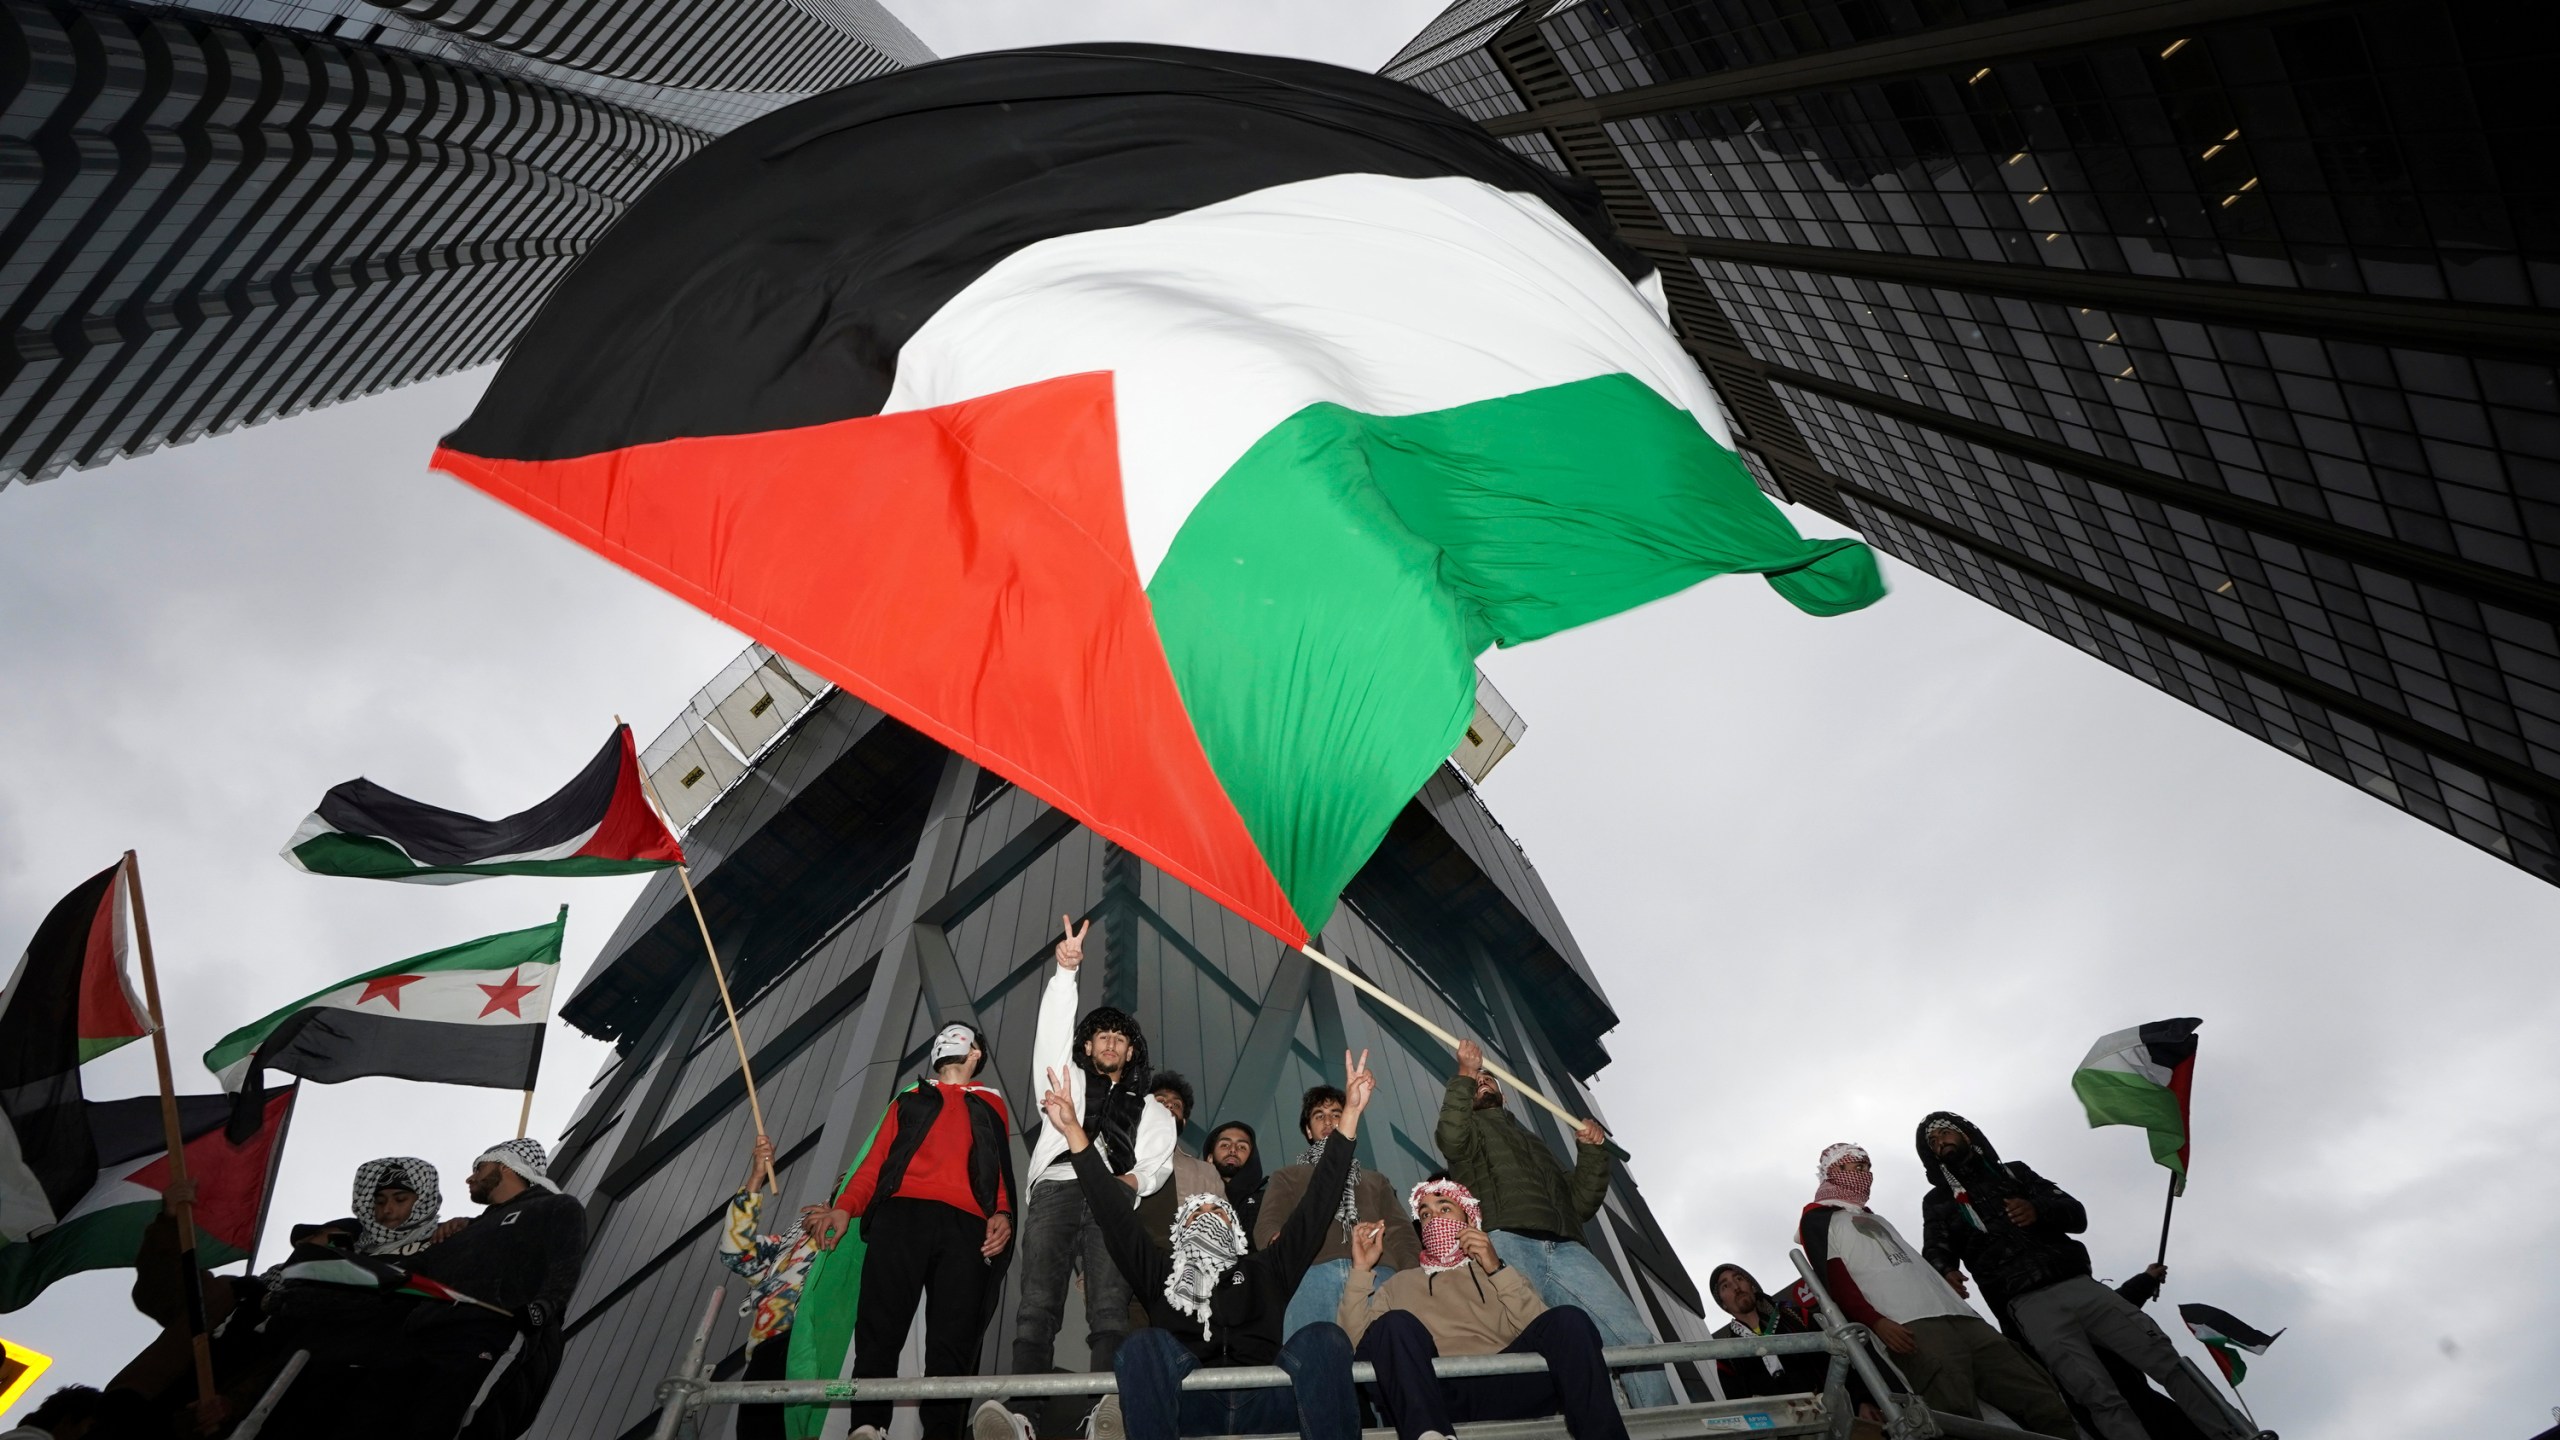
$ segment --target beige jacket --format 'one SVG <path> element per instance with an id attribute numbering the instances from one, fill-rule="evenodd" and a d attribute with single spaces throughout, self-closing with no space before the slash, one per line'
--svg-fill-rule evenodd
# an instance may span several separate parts
<path id="1" fill-rule="evenodd" d="M 1391 1311 L 1407 1311 L 1421 1320 L 1442 1356 L 1494 1354 L 1505 1350 L 1546 1307 L 1534 1287 L 1516 1267 L 1507 1266 L 1487 1276 L 1472 1263 L 1433 1274 L 1417 1268 L 1399 1270 L 1382 1286 L 1374 1286 L 1374 1271 L 1355 1265 L 1348 1276 L 1336 1319 L 1356 1346 L 1373 1321 Z"/>
<path id="2" fill-rule="evenodd" d="M 1224 1180 L 1213 1164 L 1177 1149 L 1171 1154 L 1170 1180 L 1137 1204 L 1137 1214 L 1148 1238 L 1159 1244 L 1168 1244 L 1171 1224 L 1181 1202 L 1195 1194 L 1225 1195 Z"/>

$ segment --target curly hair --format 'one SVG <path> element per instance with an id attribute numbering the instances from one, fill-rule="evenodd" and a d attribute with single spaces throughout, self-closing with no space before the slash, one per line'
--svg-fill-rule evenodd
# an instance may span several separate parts
<path id="1" fill-rule="evenodd" d="M 1187 1078 L 1177 1071 L 1161 1070 L 1154 1072 L 1148 1083 L 1149 1094 L 1171 1090 L 1179 1100 L 1181 1105 L 1180 1122 L 1185 1124 L 1197 1109 L 1196 1093 Z"/>

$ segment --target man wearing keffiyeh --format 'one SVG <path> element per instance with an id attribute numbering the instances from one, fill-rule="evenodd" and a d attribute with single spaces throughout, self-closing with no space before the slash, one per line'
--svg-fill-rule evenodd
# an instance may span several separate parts
<path id="1" fill-rule="evenodd" d="M 1221 1190 L 1184 1197 L 1169 1233 L 1158 1239 L 1141 1226 L 1116 1179 L 1082 1125 L 1066 1074 L 1053 1069 L 1042 1106 L 1048 1124 L 1061 1139 L 1113 1263 L 1145 1308 L 1150 1325 L 1127 1336 L 1114 1364 L 1126 1440 L 1175 1440 L 1179 1437 L 1297 1431 L 1304 1440 L 1352 1440 L 1359 1428 L 1349 1341 L 1329 1319 L 1282 1338 L 1282 1315 L 1328 1227 L 1349 1167 L 1359 1119 L 1377 1083 L 1363 1056 L 1356 1062 L 1346 1053 L 1345 1106 L 1338 1129 L 1326 1138 L 1310 1184 L 1269 1246 L 1248 1251 L 1231 1202 Z M 1289 1387 L 1183 1391 L 1181 1378 L 1199 1368 L 1276 1365 L 1292 1377 Z"/>
<path id="2" fill-rule="evenodd" d="M 1351 1232 L 1356 1223 L 1387 1221 L 1386 1252 L 1379 1279 L 1418 1263 L 1414 1235 L 1399 1195 L 1384 1175 L 1360 1166 L 1355 1157 L 1349 1178 L 1343 1185 L 1321 1248 L 1290 1302 L 1283 1320 L 1283 1334 L 1292 1334 L 1305 1325 L 1332 1320 L 1351 1267 Z M 1263 1214 L 1270 1218 L 1255 1223 L 1255 1243 L 1267 1245 L 1306 1190 L 1323 1143 L 1341 1120 L 1343 1092 L 1328 1084 L 1309 1089 L 1302 1099 L 1299 1128 L 1310 1144 L 1296 1163 L 1274 1172 L 1266 1183 Z"/>
<path id="3" fill-rule="evenodd" d="M 354 1253 L 390 1257 L 412 1255 L 432 1243 L 438 1224 L 441 1202 L 439 1174 L 431 1164 L 416 1157 L 387 1157 L 360 1164 L 353 1180 L 352 1208 L 361 1228 Z"/>
<path id="4" fill-rule="evenodd" d="M 1534 1418 L 1561 1413 L 1574 1440 L 1625 1440 L 1627 1429 L 1615 1402 L 1599 1329 L 1587 1314 L 1572 1306 L 1549 1308 L 1520 1269 L 1505 1265 L 1482 1225 L 1482 1209 L 1469 1189 L 1444 1177 L 1417 1185 L 1411 1197 L 1421 1228 L 1418 1265 L 1379 1284 L 1375 1278 L 1385 1226 L 1372 1222 L 1355 1229 L 1350 1277 L 1337 1311 L 1338 1323 L 1356 1344 L 1355 1358 L 1374 1365 L 1376 1398 L 1403 1440 L 1449 1440 L 1458 1424 Z M 1546 1373 L 1442 1381 L 1433 1370 L 1435 1357 L 1499 1353 L 1538 1354 L 1547 1361 Z"/>

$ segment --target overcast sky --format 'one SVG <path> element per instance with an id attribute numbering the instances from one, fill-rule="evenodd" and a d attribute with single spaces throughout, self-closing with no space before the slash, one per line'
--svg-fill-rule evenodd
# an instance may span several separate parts
<path id="1" fill-rule="evenodd" d="M 2085 1129 L 2066 1081 L 2096 1035 L 2157 1017 L 2205 1016 L 2195 1109 L 2195 1176 L 2172 1235 L 2166 1325 L 2178 1300 L 2205 1300 L 2284 1336 L 2246 1387 L 2262 1421 L 2294 1437 L 2527 1436 L 2551 1423 L 2560 1127 L 2560 991 L 2551 978 L 2560 893 L 1921 574 L 1888 563 L 1894 594 L 1862 615 L 1813 621 L 1738 578 L 1486 662 L 1531 729 L 1485 794 L 1545 874 L 1622 1015 L 1599 1092 L 1650 1200 L 1695 1275 L 1735 1258 L 1774 1283 L 1820 1147 L 1853 1138 L 1876 1152 L 1879 1208 L 1916 1233 L 1921 1185 L 1910 1129 L 1928 1108 L 1954 1108 L 2089 1204 L 2099 1274 L 2130 1275 L 2157 1243 L 2162 1183 L 2137 1131 Z M 0 950 L 16 951 L 53 900 L 131 845 L 141 852 L 183 1088 L 213 1088 L 195 1057 L 225 1030 L 354 971 L 571 908 L 569 984 L 576 984 L 640 881 L 508 879 L 444 889 L 331 882 L 289 870 L 274 853 L 326 786 L 362 773 L 416 797 L 498 815 L 544 795 L 594 751 L 618 711 L 647 739 L 745 639 L 423 466 L 435 438 L 465 414 L 486 376 L 474 373 L 0 495 L 0 758 Z M 1274 5 L 970 0 L 895 6 L 938 53 L 1085 38 L 1149 38 L 1303 54 L 1373 68 L 1438 7 L 1406 0 Z M 305 1091 L 270 1227 L 346 1212 L 352 1166 L 382 1153 L 420 1153 L 443 1168 L 453 1214 L 468 1158 L 514 1126 L 515 1095 L 369 1081 Z M 0 1331 L 63 1358 L 56 1380 L 103 1381 L 147 1336 L 116 1272 L 63 1282 Z M 605 1049 L 555 1024 L 533 1131 L 556 1136 Z M 136 1044 L 88 1068 L 93 1098 L 149 1091 L 148 1047 Z"/>

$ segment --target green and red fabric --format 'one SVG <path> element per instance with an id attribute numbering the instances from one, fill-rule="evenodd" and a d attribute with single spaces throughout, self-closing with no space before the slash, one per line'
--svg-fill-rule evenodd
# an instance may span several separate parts
<path id="1" fill-rule="evenodd" d="M 597 755 L 558 792 L 527 810 L 493 821 L 418 802 L 361 778 L 332 787 L 281 852 L 286 862 L 313 874 L 449 885 L 492 875 L 596 876 L 646 872 L 683 863 L 681 846 L 649 799 L 629 728 L 619 724 Z"/>
<path id="2" fill-rule="evenodd" d="M 148 1032 L 145 1007 L 129 978 L 128 872 L 121 861 L 96 874 L 57 901 L 41 921 L 0 994 L 0 1140 L 0 1240 L 22 1239 L 54 1221 L 87 1190 L 96 1167 L 79 1066 Z"/>
<path id="3" fill-rule="evenodd" d="M 2264 1333 L 2216 1307 L 2202 1304 L 2180 1304 L 2179 1309 L 2181 1319 L 2212 1356 L 2230 1385 L 2237 1389 L 2248 1369 L 2242 1355 L 2262 1355 L 2283 1332 Z"/>
<path id="4" fill-rule="evenodd" d="M 1621 612 L 1723 572 L 1759 572 L 1792 604 L 1824 616 L 1860 608 L 1883 593 L 1873 556 L 1855 541 L 1802 539 L 1744 470 L 1720 405 L 1667 321 L 1659 274 L 1613 233 L 1595 192 L 1514 155 L 1468 121 L 1404 85 L 1309 62 L 1124 44 L 971 56 L 861 83 L 747 124 L 662 177 L 556 290 L 436 465 L 731 623 L 1026 788 L 1287 941 L 1318 929 L 1389 823 L 1461 738 L 1473 705 L 1473 657 Z"/>
<path id="5" fill-rule="evenodd" d="M 2190 1098 L 2199 1019 L 2183 1018 L 2154 1022 L 2104 1036 L 2094 1045 L 2072 1077 L 2072 1087 L 2082 1102 L 2090 1126 L 2131 1125 L 2146 1129 L 2154 1161 L 2173 1171 L 2173 1189 L 2182 1195 L 2188 1170 Z"/>
<path id="6" fill-rule="evenodd" d="M 371 1076 L 528 1091 L 536 1085 L 545 1028 L 558 975 L 567 910 L 565 904 L 550 924 L 476 939 L 377 968 L 313 993 L 229 1034 L 204 1054 L 203 1063 L 244 1106 L 256 1103 L 268 1068 L 324 1084 Z"/>
<path id="7" fill-rule="evenodd" d="M 96 1164 L 87 1184 L 58 1220 L 27 1238 L 0 1245 L 0 1312 L 21 1309 L 57 1280 L 76 1272 L 133 1266 L 140 1255 L 144 1229 L 163 1211 L 171 1170 L 159 1098 L 149 1096 L 84 1104 Z M 200 1266 L 208 1269 L 247 1258 L 252 1251 L 295 1092 L 289 1088 L 267 1098 L 247 1136 L 235 1143 L 224 1134 L 233 1101 L 223 1095 L 180 1096 L 178 1103 L 186 1169 L 197 1194 L 193 1209 Z"/>
<path id="8" fill-rule="evenodd" d="M 818 1251 L 806 1274 L 787 1342 L 786 1378 L 840 1380 L 850 1350 L 858 1306 L 865 1244 L 860 1223 L 848 1227 L 832 1251 Z M 817 1440 L 829 1412 L 827 1406 L 797 1405 L 785 1409 L 786 1434 L 790 1440 Z M 865 1162 L 891 1110 L 886 1109 L 830 1194 L 838 1194 Z"/>

